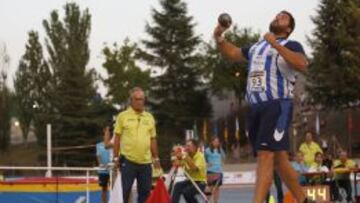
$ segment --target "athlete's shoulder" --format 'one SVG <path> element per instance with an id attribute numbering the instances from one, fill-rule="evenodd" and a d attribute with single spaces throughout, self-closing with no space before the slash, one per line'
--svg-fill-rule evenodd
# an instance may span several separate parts
<path id="1" fill-rule="evenodd" d="M 249 55 L 250 47 L 242 47 L 241 50 L 242 54 L 246 60 L 249 60 Z"/>
<path id="2" fill-rule="evenodd" d="M 297 52 L 301 53 L 305 55 L 305 52 L 303 47 L 301 43 L 297 41 L 293 40 L 288 40 L 286 44 L 284 46 L 291 50 L 295 52 Z"/>
<path id="3" fill-rule="evenodd" d="M 258 44 L 256 43 L 251 43 L 247 45 L 245 45 L 245 46 L 241 48 L 241 51 L 244 57 L 245 57 L 248 61 L 250 57 L 249 56 L 250 50 L 254 48 L 254 45 Z"/>

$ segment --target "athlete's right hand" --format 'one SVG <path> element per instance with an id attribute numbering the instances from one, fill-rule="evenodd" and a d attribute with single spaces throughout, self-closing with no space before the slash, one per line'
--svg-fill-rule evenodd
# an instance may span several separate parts
<path id="1" fill-rule="evenodd" d="M 228 29 L 224 27 L 222 27 L 219 23 L 214 30 L 213 35 L 214 39 L 217 40 L 222 37 L 222 34 Z"/>

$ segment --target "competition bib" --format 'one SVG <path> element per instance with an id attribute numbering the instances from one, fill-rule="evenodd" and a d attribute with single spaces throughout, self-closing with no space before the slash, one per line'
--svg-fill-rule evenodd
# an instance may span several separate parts
<path id="1" fill-rule="evenodd" d="M 251 71 L 249 74 L 249 78 L 250 90 L 252 92 L 265 92 L 266 90 L 266 71 L 264 70 L 265 68 L 265 60 L 262 56 L 258 56 L 253 60 L 252 64 Z"/>
<path id="2" fill-rule="evenodd" d="M 249 73 L 250 91 L 253 92 L 265 92 L 266 90 L 266 72 L 264 71 L 253 71 Z"/>

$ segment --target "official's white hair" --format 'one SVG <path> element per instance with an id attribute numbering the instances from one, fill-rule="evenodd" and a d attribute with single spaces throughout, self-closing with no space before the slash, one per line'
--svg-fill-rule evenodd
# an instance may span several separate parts
<path id="1" fill-rule="evenodd" d="M 132 98 L 134 93 L 137 92 L 143 92 L 144 94 L 144 90 L 142 88 L 138 87 L 135 87 L 129 90 L 129 94 L 130 98 Z"/>

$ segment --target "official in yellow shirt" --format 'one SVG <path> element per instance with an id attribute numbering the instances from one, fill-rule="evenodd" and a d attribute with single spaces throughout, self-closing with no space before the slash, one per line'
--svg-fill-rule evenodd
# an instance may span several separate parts
<path id="1" fill-rule="evenodd" d="M 152 168 L 151 164 L 153 161 L 155 168 L 160 168 L 156 138 L 156 134 L 155 121 L 152 115 L 144 110 L 145 98 L 144 92 L 141 88 L 135 87 L 130 92 L 130 99 L 131 103 L 129 108 L 118 115 L 115 126 L 114 161 L 119 164 L 119 167 L 121 172 L 122 180 L 123 196 L 124 202 L 128 202 L 129 197 L 134 180 L 137 179 L 138 189 L 138 203 L 144 203 L 149 195 L 151 190 L 152 176 Z"/>
<path id="2" fill-rule="evenodd" d="M 155 122 L 153 116 L 149 113 L 144 111 L 139 113 L 134 110 L 133 107 L 129 107 L 128 109 L 122 112 L 118 115 L 115 128 L 115 132 L 120 138 L 120 155 L 124 156 L 128 160 L 138 164 L 147 164 L 152 163 L 151 148 L 151 140 L 156 138 Z"/>
<path id="3" fill-rule="evenodd" d="M 313 141 L 312 134 L 311 132 L 307 132 L 305 136 L 305 142 L 300 145 L 299 151 L 303 153 L 304 155 L 304 162 L 307 167 L 311 167 L 314 163 L 315 158 L 315 154 L 318 152 L 323 153 L 322 149 L 320 147 L 317 143 Z"/>
<path id="4" fill-rule="evenodd" d="M 191 139 L 186 142 L 186 150 L 188 154 L 184 156 L 180 153 L 176 155 L 178 160 L 180 160 L 180 164 L 184 167 L 185 171 L 195 183 L 201 191 L 204 191 L 206 184 L 206 178 L 207 174 L 206 167 L 206 161 L 203 153 L 199 151 L 199 142 L 193 139 Z M 178 203 L 182 194 L 187 203 L 188 202 L 197 202 L 195 197 L 199 192 L 194 185 L 190 180 L 185 180 L 175 184 L 171 203 Z"/>

